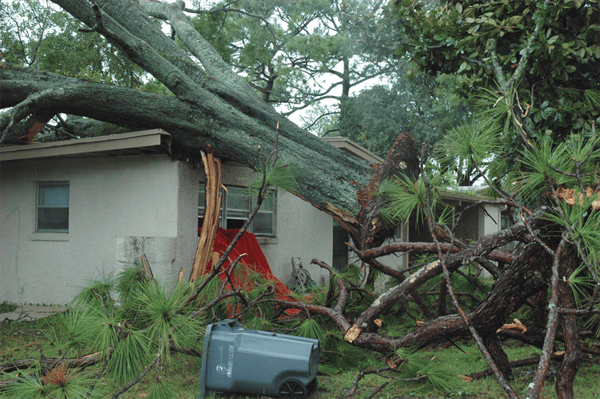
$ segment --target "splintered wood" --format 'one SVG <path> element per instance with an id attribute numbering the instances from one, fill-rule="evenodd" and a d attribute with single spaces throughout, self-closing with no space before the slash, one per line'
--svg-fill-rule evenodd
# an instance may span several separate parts
<path id="1" fill-rule="evenodd" d="M 221 199 L 220 189 L 221 185 L 221 163 L 219 158 L 215 158 L 212 153 L 208 152 L 207 153 L 201 152 L 206 175 L 206 204 L 203 225 L 190 277 L 190 281 L 194 281 L 204 274 L 205 274 L 208 263 L 212 260 L 214 240 L 219 226 L 220 207 Z"/>
<path id="2" fill-rule="evenodd" d="M 340 219 L 345 222 L 352 224 L 356 224 L 357 220 L 350 213 L 346 211 L 336 207 L 332 204 L 330 202 L 326 202 L 326 204 L 325 208 L 330 212 L 335 215 Z"/>
<path id="3" fill-rule="evenodd" d="M 361 327 L 360 329 L 355 323 L 346 333 L 344 337 L 344 340 L 350 343 L 354 342 L 358 337 L 362 331 Z"/>
<path id="4" fill-rule="evenodd" d="M 146 256 L 144 253 L 141 258 L 143 268 L 146 275 L 148 279 L 154 279 L 153 273 Z"/>
<path id="5" fill-rule="evenodd" d="M 495 332 L 499 333 L 503 331 L 510 330 L 518 330 L 523 334 L 527 332 L 528 330 L 526 326 L 521 322 L 517 319 L 515 318 L 513 323 L 509 324 L 505 324 L 499 329 Z"/>

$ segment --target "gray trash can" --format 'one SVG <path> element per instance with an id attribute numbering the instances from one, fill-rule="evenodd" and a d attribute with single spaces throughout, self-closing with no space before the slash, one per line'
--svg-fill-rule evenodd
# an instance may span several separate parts
<path id="1" fill-rule="evenodd" d="M 320 348 L 318 340 L 263 331 L 246 329 L 234 319 L 229 319 L 206 326 L 200 384 L 201 388 L 200 398 L 212 393 L 233 392 L 251 394 L 258 394 L 288 398 L 305 398 L 317 390 L 317 374 Z"/>

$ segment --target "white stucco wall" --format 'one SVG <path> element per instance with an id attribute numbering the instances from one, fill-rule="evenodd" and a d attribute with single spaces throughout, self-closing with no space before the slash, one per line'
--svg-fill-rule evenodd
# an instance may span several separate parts
<path id="1" fill-rule="evenodd" d="M 190 275 L 198 242 L 198 194 L 201 171 L 196 168 L 192 168 L 188 163 L 179 162 L 178 203 L 178 235 L 176 251 L 178 255 L 174 264 L 173 277 L 178 274 L 180 269 L 183 268 L 184 279 L 187 280 Z"/>
<path id="2" fill-rule="evenodd" d="M 310 204 L 287 192 L 279 191 L 277 198 L 277 239 L 271 243 L 265 239 L 261 245 L 275 276 L 285 283 L 289 282 L 292 271 L 291 257 L 299 258 L 303 267 L 309 271 L 314 281 L 318 284 L 328 281 L 328 272 L 317 265 L 309 264 L 313 258 L 332 265 L 333 249 L 333 221 L 332 217 L 317 209 Z"/>
<path id="3" fill-rule="evenodd" d="M 140 253 L 146 251 L 151 265 L 156 274 L 162 278 L 175 278 L 180 266 L 189 262 L 189 248 L 195 246 L 195 220 L 185 220 L 182 215 L 187 210 L 195 212 L 197 196 L 188 181 L 197 181 L 189 165 L 171 161 L 166 155 L 151 156 L 124 156 L 29 160 L 1 162 L 0 170 L 0 299 L 20 303 L 64 304 L 69 301 L 87 280 L 109 276 L 137 258 Z M 69 233 L 35 233 L 36 182 L 68 181 L 70 185 Z"/>
<path id="4" fill-rule="evenodd" d="M 479 231 L 480 235 L 479 238 L 497 232 L 501 230 L 501 214 L 502 206 L 498 205 L 490 204 L 486 204 L 479 208 L 479 224 L 480 222 Z"/>
<path id="5" fill-rule="evenodd" d="M 204 181 L 203 172 L 185 163 L 173 161 L 164 155 L 146 156 L 139 155 L 9 161 L 0 163 L 0 299 L 18 303 L 66 304 L 88 280 L 112 276 L 146 255 L 156 276 L 165 282 L 175 281 L 182 266 L 185 279 L 189 276 L 197 244 L 197 214 L 199 181 Z M 292 194 L 281 191 L 277 194 L 275 218 L 275 236 L 257 236 L 258 240 L 276 277 L 288 284 L 292 270 L 291 257 L 298 259 L 318 284 L 328 280 L 328 272 L 309 262 L 315 258 L 332 265 L 333 219 Z M 70 182 L 69 233 L 35 233 L 36 182 Z M 225 185 L 245 186 L 254 175 L 250 169 L 226 163 L 223 167 L 223 181 Z"/>

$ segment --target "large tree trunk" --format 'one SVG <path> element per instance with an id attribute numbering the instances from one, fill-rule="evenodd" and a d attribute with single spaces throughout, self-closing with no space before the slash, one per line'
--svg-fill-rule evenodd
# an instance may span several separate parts
<path id="1" fill-rule="evenodd" d="M 259 121 L 242 113 L 209 93 L 193 102 L 120 87 L 94 83 L 59 75 L 3 65 L 0 69 L 0 108 L 13 107 L 36 96 L 31 111 L 40 109 L 51 110 L 55 113 L 65 113 L 84 116 L 129 127 L 136 130 L 160 127 L 173 135 L 172 147 L 174 155 L 181 158 L 200 158 L 200 152 L 208 143 L 223 159 L 233 159 L 254 169 L 262 160 L 262 154 L 269 152 L 274 147 L 276 125 L 266 126 Z M 356 212 L 358 207 L 355 183 L 366 184 L 373 171 L 366 163 L 339 150 L 287 122 L 281 124 L 278 142 L 278 153 L 280 158 L 295 165 L 300 171 L 298 195 L 322 209 L 329 211 L 339 208 Z"/>
<path id="2" fill-rule="evenodd" d="M 54 115 L 61 113 L 84 116 L 137 130 L 149 128 L 161 128 L 172 134 L 173 156 L 181 158 L 200 158 L 200 151 L 210 145 L 215 154 L 225 160 L 230 159 L 252 168 L 262 163 L 262 158 L 277 146 L 279 159 L 295 166 L 299 172 L 297 195 L 337 218 L 350 233 L 362 261 L 398 279 L 399 284 L 382 294 L 364 311 L 353 320 L 348 319 L 345 311 L 350 291 L 343 279 L 337 279 L 339 294 L 334 308 L 307 303 L 276 301 L 282 308 L 303 308 L 312 313 L 329 317 L 354 345 L 389 354 L 402 345 L 419 347 L 468 335 L 477 330 L 504 376 L 510 376 L 510 366 L 496 337 L 496 331 L 533 295 L 547 290 L 553 259 L 535 235 L 548 222 L 543 215 L 549 210 L 541 208 L 525 221 L 486 237 L 469 246 L 450 240 L 454 245 L 446 243 L 399 243 L 376 249 L 393 231 L 381 220 L 381 211 L 387 202 L 377 194 L 379 183 L 401 172 L 413 177 L 419 170 L 415 148 L 409 136 L 401 135 L 382 167 L 375 169 L 354 157 L 336 149 L 300 128 L 280 115 L 222 60 L 215 51 L 193 28 L 183 12 L 183 1 L 168 4 L 135 0 L 103 0 L 101 9 L 93 0 L 51 0 L 122 49 L 126 56 L 146 70 L 171 91 L 175 96 L 165 96 L 12 66 L 0 64 L 0 108 L 13 108 L 0 116 L 1 140 L 13 139 L 27 133 L 28 138 Z M 472 309 L 466 309 L 464 319 L 457 314 L 442 314 L 425 322 L 403 337 L 390 337 L 373 332 L 376 319 L 406 299 L 418 301 L 418 288 L 433 277 L 441 274 L 444 264 L 451 273 L 477 260 L 494 275 L 495 284 L 484 300 Z M 561 315 L 560 320 L 563 329 L 566 352 L 557 385 L 560 397 L 573 397 L 572 385 L 581 355 L 581 350 L 575 316 Z M 443 261 L 433 262 L 407 277 L 378 262 L 377 256 L 406 251 L 443 254 Z M 168 38 L 148 16 L 169 21 L 174 30 L 193 56 L 189 55 Z M 513 240 L 529 244 L 519 255 L 509 254 L 497 249 Z M 561 287 L 561 307 L 574 307 L 572 295 L 567 285 Z M 535 305 L 541 313 L 534 324 L 542 325 L 547 299 L 540 293 Z M 511 265 L 501 269 L 493 265 L 491 260 Z"/>
<path id="3" fill-rule="evenodd" d="M 132 129 L 162 128 L 173 135 L 172 151 L 179 158 L 200 158 L 199 151 L 210 145 L 223 160 L 233 159 L 253 169 L 262 162 L 262 156 L 274 148 L 276 127 L 279 122 L 278 154 L 281 159 L 296 166 L 301 176 L 296 194 L 319 208 L 336 216 L 347 215 L 342 210 L 355 214 L 360 210 L 356 198 L 356 188 L 366 185 L 374 174 L 367 163 L 343 152 L 315 137 L 280 115 L 222 61 L 211 46 L 196 32 L 189 30 L 190 24 L 182 11 L 183 3 L 169 5 L 160 3 L 145 4 L 149 9 L 145 12 L 136 0 L 108 0 L 102 2 L 102 9 L 93 9 L 90 2 L 78 0 L 54 0 L 57 4 L 119 46 L 129 58 L 144 68 L 173 92 L 176 97 L 156 95 L 122 87 L 105 85 L 68 77 L 5 65 L 0 67 L 0 108 L 15 107 L 0 122 L 0 132 L 8 126 L 10 117 L 14 118 L 15 128 L 26 121 L 29 115 L 40 110 L 84 116 L 128 127 Z M 151 21 L 146 13 L 168 18 L 185 42 L 191 42 L 193 54 L 203 63 L 201 68 Z"/>

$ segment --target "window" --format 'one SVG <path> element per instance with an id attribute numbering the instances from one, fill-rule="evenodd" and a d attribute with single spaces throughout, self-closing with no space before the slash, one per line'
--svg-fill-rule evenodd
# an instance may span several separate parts
<path id="1" fill-rule="evenodd" d="M 249 216 L 251 211 L 256 204 L 257 199 L 255 194 L 250 195 L 248 189 L 237 187 L 228 187 L 227 191 L 221 190 L 222 199 L 220 221 L 219 226 L 225 229 L 240 229 Z M 260 209 L 249 228 L 249 231 L 257 235 L 275 235 L 274 222 L 274 213 L 275 191 L 269 191 L 266 196 Z M 205 203 L 205 188 L 202 183 L 199 192 L 198 213 L 199 223 L 200 228 L 204 219 Z"/>
<path id="2" fill-rule="evenodd" d="M 503 230 L 508 228 L 511 227 L 511 221 L 510 216 L 508 213 L 504 212 L 501 215 L 501 225 L 500 229 Z"/>
<path id="3" fill-rule="evenodd" d="M 41 232 L 68 232 L 69 222 L 69 183 L 61 182 L 54 182 L 50 183 L 38 183 L 37 188 L 36 226 L 36 231 Z"/>

